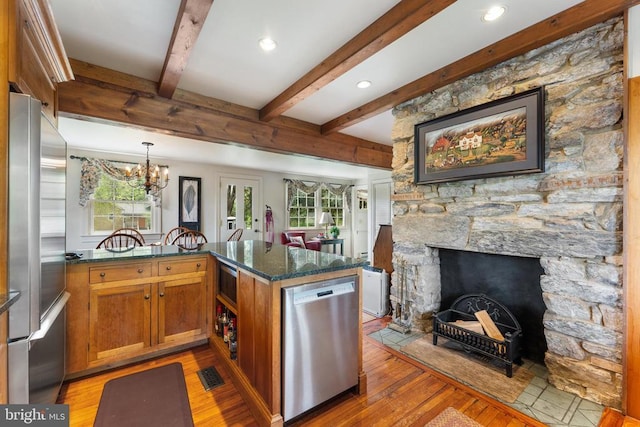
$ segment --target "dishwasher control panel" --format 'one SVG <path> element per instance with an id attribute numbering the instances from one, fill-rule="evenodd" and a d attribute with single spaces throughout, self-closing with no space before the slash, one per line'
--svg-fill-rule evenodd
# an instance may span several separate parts
<path id="1" fill-rule="evenodd" d="M 349 293 L 355 292 L 355 281 L 350 281 L 317 288 L 307 289 L 298 289 L 294 290 L 293 301 L 294 304 L 303 304 L 313 302 L 325 298 L 333 297 Z"/>

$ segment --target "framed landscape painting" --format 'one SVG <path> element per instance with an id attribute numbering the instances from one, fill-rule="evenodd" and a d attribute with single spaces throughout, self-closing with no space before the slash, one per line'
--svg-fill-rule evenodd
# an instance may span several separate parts
<path id="1" fill-rule="evenodd" d="M 187 227 L 192 230 L 200 231 L 200 210 L 201 178 L 179 176 L 179 226 Z"/>
<path id="2" fill-rule="evenodd" d="M 540 172 L 544 171 L 544 88 L 538 88 L 432 120 L 415 126 L 415 184 L 423 184 Z"/>

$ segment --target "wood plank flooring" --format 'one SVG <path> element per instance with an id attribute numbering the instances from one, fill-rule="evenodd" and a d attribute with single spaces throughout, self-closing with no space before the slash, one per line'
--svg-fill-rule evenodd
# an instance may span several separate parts
<path id="1" fill-rule="evenodd" d="M 364 367 L 367 374 L 368 389 L 366 394 L 358 396 L 346 393 L 289 424 L 296 426 L 422 426 L 447 407 L 452 406 L 485 426 L 543 426 L 545 425 L 446 377 L 365 336 L 364 341 Z M 62 387 L 58 403 L 70 404 L 70 426 L 91 426 L 96 414 L 103 387 L 108 380 L 154 367 L 176 362 L 182 363 L 195 426 L 256 426 L 257 424 L 236 389 L 217 352 L 205 345 L 183 352 L 66 383 Z M 196 371 L 214 365 L 226 383 L 208 392 L 203 389 Z M 365 334 L 381 328 L 382 323 L 374 321 L 364 325 Z"/>

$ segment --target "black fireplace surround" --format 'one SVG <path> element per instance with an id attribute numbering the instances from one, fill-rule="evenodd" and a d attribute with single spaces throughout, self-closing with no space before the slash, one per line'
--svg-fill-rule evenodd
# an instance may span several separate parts
<path id="1" fill-rule="evenodd" d="M 544 333 L 543 320 L 545 309 L 539 277 L 544 274 L 538 258 L 532 258 L 491 254 L 445 249 L 439 249 L 441 281 L 441 309 L 448 308 L 459 296 L 476 293 L 484 294 L 504 305 L 516 318 L 522 329 L 522 357 L 538 363 L 544 363 L 544 356 L 547 349 Z"/>

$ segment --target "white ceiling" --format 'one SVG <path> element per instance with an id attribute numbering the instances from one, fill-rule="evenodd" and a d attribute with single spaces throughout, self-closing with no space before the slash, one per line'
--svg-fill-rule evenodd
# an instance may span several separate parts
<path id="1" fill-rule="evenodd" d="M 261 108 L 396 4 L 398 0 L 324 0 L 320 1 L 282 0 L 215 0 L 179 83 L 178 88 L 257 109 Z M 283 115 L 320 125 L 484 47 L 579 3 L 579 0 L 535 0 L 535 6 L 528 0 L 458 0 L 448 8 L 290 109 Z M 181 0 L 49 0 L 66 50 L 69 57 L 155 81 L 159 79 Z M 189 161 L 234 162 L 240 158 L 246 167 L 290 173 L 326 175 L 354 179 L 366 177 L 368 169 L 310 158 L 287 156 L 175 137 L 61 117 L 59 129 L 71 147 L 113 152 L 145 153 L 140 141 L 149 140 L 155 143 L 151 156 Z M 391 146 L 392 114 L 388 111 L 344 130 L 344 133 Z M 482 13 L 495 4 L 505 5 L 508 12 L 499 20 L 490 24 L 481 20 Z M 276 50 L 266 53 L 259 49 L 258 40 L 269 35 L 279 44 Z M 365 78 L 373 83 L 369 89 L 357 89 L 355 84 Z"/>

